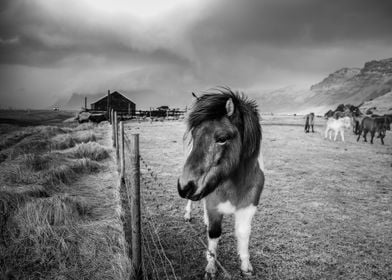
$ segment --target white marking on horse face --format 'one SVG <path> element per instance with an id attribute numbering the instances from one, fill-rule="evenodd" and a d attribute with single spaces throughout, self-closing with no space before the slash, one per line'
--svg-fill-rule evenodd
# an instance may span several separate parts
<path id="1" fill-rule="evenodd" d="M 258 159 L 260 169 L 264 172 L 265 170 L 264 165 L 264 161 L 262 152 L 260 149 L 260 153 Z"/>
<path id="2" fill-rule="evenodd" d="M 190 131 L 186 135 L 186 136 L 183 143 L 184 153 L 185 159 L 188 158 L 193 149 L 193 139 Z"/>
<path id="3" fill-rule="evenodd" d="M 226 201 L 226 202 L 217 204 L 217 208 L 218 212 L 222 213 L 223 214 L 232 214 L 236 211 L 236 207 L 232 205 L 230 201 Z"/>
<path id="4" fill-rule="evenodd" d="M 254 215 L 257 209 L 257 207 L 253 205 L 248 206 L 248 207 L 240 209 L 235 212 L 235 231 L 237 239 L 238 244 L 237 248 L 240 256 L 241 262 L 241 270 L 246 273 L 253 272 L 253 268 L 249 260 L 249 253 L 248 249 L 249 245 L 249 239 L 251 231 L 251 222 Z"/>

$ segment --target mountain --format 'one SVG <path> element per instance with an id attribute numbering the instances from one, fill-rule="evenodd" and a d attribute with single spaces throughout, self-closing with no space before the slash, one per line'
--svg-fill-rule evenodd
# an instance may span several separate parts
<path id="1" fill-rule="evenodd" d="M 389 92 L 392 87 L 392 58 L 382 60 L 367 62 L 362 69 L 354 68 L 343 68 L 333 73 L 321 82 L 315 85 L 311 86 L 311 90 L 316 93 L 312 98 L 308 100 L 308 104 L 319 105 L 336 105 L 344 103 L 345 104 L 358 104 L 368 100 L 376 98 Z"/>
<path id="2" fill-rule="evenodd" d="M 389 92 L 381 96 L 369 101 L 365 102 L 364 103 L 360 108 L 361 112 L 365 112 L 369 109 L 371 109 L 373 113 L 380 115 L 388 114 L 392 114 L 392 91 Z"/>
<path id="3" fill-rule="evenodd" d="M 391 91 L 392 87 L 392 58 L 382 60 L 366 62 L 363 68 L 342 68 L 329 75 L 320 82 L 312 86 L 308 89 L 296 89 L 292 87 L 288 87 L 263 93 L 256 98 L 260 105 L 261 110 L 265 112 L 270 112 L 303 113 L 312 111 L 318 114 L 324 113 L 330 109 L 334 109 L 340 104 L 349 104 L 358 105 L 364 102 L 377 99 L 385 95 Z M 385 101 L 385 107 L 392 108 L 392 102 L 390 98 L 380 99 Z"/>

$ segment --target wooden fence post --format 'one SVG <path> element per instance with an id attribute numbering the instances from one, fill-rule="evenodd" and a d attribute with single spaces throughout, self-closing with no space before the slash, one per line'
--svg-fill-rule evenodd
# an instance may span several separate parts
<path id="1" fill-rule="evenodd" d="M 124 139 L 124 124 L 122 120 L 120 123 L 120 128 L 121 142 L 121 146 L 120 150 L 121 154 L 121 167 L 120 174 L 121 182 L 124 180 L 125 176 L 125 159 L 124 157 L 125 153 L 124 148 L 125 150 Z"/>
<path id="2" fill-rule="evenodd" d="M 116 154 L 117 164 L 119 161 L 119 135 L 118 130 L 119 126 L 118 123 L 117 112 L 115 112 L 115 118 L 114 122 L 115 126 L 115 137 L 114 141 L 115 139 Z"/>
<path id="3" fill-rule="evenodd" d="M 115 147 L 115 139 L 116 141 L 115 136 L 115 126 L 114 117 L 115 119 L 114 115 L 115 111 L 113 109 L 112 114 L 112 135 L 113 143 L 113 147 Z"/>
<path id="4" fill-rule="evenodd" d="M 141 227 L 140 204 L 140 170 L 139 147 L 139 134 L 132 134 L 131 137 L 130 153 L 131 185 L 131 229 L 132 233 L 131 237 L 132 243 L 132 262 L 135 274 L 136 279 L 142 279 L 141 252 Z"/>

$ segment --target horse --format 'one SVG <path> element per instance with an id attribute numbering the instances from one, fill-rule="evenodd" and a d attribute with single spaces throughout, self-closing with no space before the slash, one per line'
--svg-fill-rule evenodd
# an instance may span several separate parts
<path id="1" fill-rule="evenodd" d="M 329 118 L 327 121 L 327 126 L 325 132 L 325 138 L 327 138 L 329 133 L 329 139 L 332 140 L 332 131 L 334 131 L 335 132 L 334 141 L 336 141 L 339 131 L 343 142 L 344 142 L 344 128 L 350 128 L 351 124 L 351 118 L 347 116 L 339 119 Z"/>
<path id="2" fill-rule="evenodd" d="M 351 117 L 355 114 L 361 113 L 360 112 L 359 107 L 363 105 L 363 102 L 357 106 L 356 106 L 349 104 L 345 104 L 347 105 L 342 104 L 338 105 L 336 109 L 334 111 L 332 110 L 327 111 L 324 116 L 326 120 L 332 117 L 336 119 L 342 118 L 347 116 Z"/>
<path id="3" fill-rule="evenodd" d="M 373 144 L 373 140 L 376 133 L 378 133 L 377 139 L 378 138 L 380 138 L 382 145 L 384 145 L 384 140 L 383 140 L 386 134 L 386 130 L 390 130 L 390 126 L 391 122 L 390 118 L 388 116 L 384 116 L 382 117 L 378 117 L 374 118 L 368 117 L 363 118 L 363 119 L 360 126 L 357 141 L 358 142 L 363 131 L 363 137 L 365 142 L 367 142 L 366 136 L 369 131 L 371 135 L 371 139 L 370 143 Z"/>
<path id="4" fill-rule="evenodd" d="M 243 93 L 226 88 L 218 88 L 216 92 L 210 91 L 197 98 L 187 118 L 187 127 L 184 137 L 189 150 L 183 169 L 177 184 L 178 192 L 181 197 L 189 200 L 185 210 L 185 219 L 189 221 L 192 201 L 202 200 L 204 205 L 204 222 L 207 227 L 208 247 L 206 254 L 207 264 L 205 270 L 205 278 L 210 279 L 215 277 L 217 269 L 215 261 L 218 243 L 221 235 L 223 215 L 234 214 L 235 220 L 235 234 L 237 239 L 238 251 L 241 261 L 241 270 L 244 275 L 254 275 L 254 271 L 250 261 L 248 248 L 251 229 L 251 222 L 256 211 L 264 184 L 264 167 L 262 155 L 260 151 L 262 132 L 256 102 L 247 98 Z"/>
<path id="5" fill-rule="evenodd" d="M 359 128 L 363 119 L 366 116 L 357 108 L 358 109 L 354 111 L 352 115 L 352 119 L 353 133 L 356 135 L 360 134 L 359 133 Z"/>
<path id="6" fill-rule="evenodd" d="M 313 134 L 314 132 L 314 116 L 315 116 L 313 112 L 312 112 L 309 114 L 305 115 L 306 120 L 305 123 L 305 133 L 309 133 L 310 128 L 311 126 L 312 132 Z"/>

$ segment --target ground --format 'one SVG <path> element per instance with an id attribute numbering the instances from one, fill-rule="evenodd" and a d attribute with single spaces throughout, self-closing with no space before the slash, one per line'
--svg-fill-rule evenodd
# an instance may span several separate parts
<path id="1" fill-rule="evenodd" d="M 392 134 L 388 132 L 383 146 L 377 138 L 374 145 L 357 140 L 351 131 L 346 131 L 346 142 L 325 140 L 323 136 L 324 120 L 318 117 L 314 133 L 305 134 L 302 127 L 303 117 L 286 117 L 282 118 L 274 117 L 264 118 L 262 122 L 263 131 L 262 150 L 264 155 L 266 183 L 253 224 L 250 246 L 251 260 L 256 271 L 258 279 L 389 279 L 392 274 L 392 241 L 391 237 L 392 219 Z M 126 134 L 139 133 L 142 162 L 142 182 L 143 222 L 146 232 L 156 232 L 155 238 L 144 237 L 150 245 L 145 263 L 150 279 L 161 279 L 166 272 L 169 279 L 198 279 L 202 278 L 205 265 L 205 251 L 200 240 L 206 242 L 206 234 L 202 219 L 202 203 L 196 203 L 190 226 L 183 219 L 186 200 L 180 198 L 177 192 L 176 182 L 183 164 L 182 136 L 186 126 L 180 122 L 155 122 L 151 123 L 126 123 Z M 218 250 L 218 259 L 234 279 L 240 279 L 239 262 L 236 252 L 236 243 L 233 231 L 233 219 L 228 216 L 224 220 L 223 233 Z M 218 279 L 224 279 L 224 273 L 220 270 Z M 150 169 L 156 179 L 150 177 Z M 154 243 L 163 244 L 154 248 Z M 166 260 L 162 248 L 170 261 Z"/>

